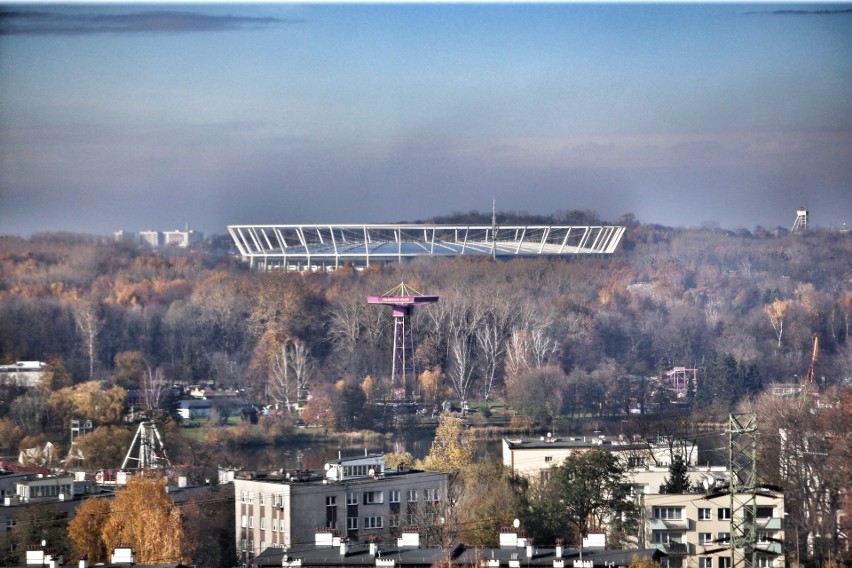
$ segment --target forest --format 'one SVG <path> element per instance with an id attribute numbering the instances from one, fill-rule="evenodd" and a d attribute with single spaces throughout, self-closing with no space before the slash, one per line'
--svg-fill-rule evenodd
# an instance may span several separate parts
<path id="1" fill-rule="evenodd" d="M 115 468 L 131 443 L 133 418 L 152 417 L 162 426 L 170 456 L 196 484 L 213 477 L 236 433 L 260 430 L 267 442 L 281 442 L 296 432 L 297 421 L 325 432 L 392 430 L 400 424 L 371 409 L 394 396 L 390 382 L 393 323 L 389 309 L 366 303 L 367 295 L 380 295 L 402 283 L 422 293 L 441 296 L 439 302 L 420 308 L 413 317 L 415 374 L 406 395 L 426 409 L 461 406 L 467 400 L 483 417 L 498 406 L 512 411 L 512 427 L 523 426 L 527 432 L 568 431 L 586 421 L 657 415 L 682 434 L 698 423 L 724 423 L 729 412 L 753 409 L 761 414 L 763 478 L 777 484 L 784 447 L 778 445 L 778 430 L 796 425 L 802 451 L 814 451 L 813 431 L 834 431 L 820 457 L 809 461 L 831 491 L 848 486 L 850 458 L 844 430 L 850 404 L 852 296 L 852 236 L 849 232 L 819 231 L 686 229 L 639 224 L 630 214 L 617 222 L 628 227 L 625 242 L 614 256 L 561 259 L 425 259 L 358 270 L 347 265 L 331 273 L 257 272 L 231 253 L 226 237 L 213 237 L 194 249 L 163 248 L 92 235 L 54 234 L 0 238 L 0 364 L 39 360 L 48 363 L 38 389 L 0 384 L 0 443 L 4 456 L 51 441 L 65 452 L 70 420 L 92 420 L 93 428 L 77 445 L 88 469 Z M 468 468 L 457 464 L 440 470 L 466 470 L 459 485 L 489 488 L 465 493 L 471 518 L 459 518 L 465 538 L 485 543 L 508 518 L 480 514 L 502 500 L 506 515 L 522 515 L 531 524 L 548 518 L 531 488 L 515 487 L 495 460 Z M 215 428 L 229 419 L 223 406 L 197 434 L 181 426 L 174 405 L 191 385 L 205 386 L 209 395 L 227 392 L 270 412 L 262 419 L 244 415 L 235 428 Z M 198 566 L 229 566 L 233 558 L 229 499 L 215 498 L 192 518 L 217 519 L 205 531 L 230 547 L 198 546 L 190 555 Z M 789 488 L 798 534 L 829 534 L 828 527 L 814 527 L 807 512 L 830 501 Z M 696 380 L 679 399 L 660 380 L 672 367 L 696 368 Z M 767 395 L 772 383 L 802 383 L 811 378 L 807 391 L 825 394 L 821 398 L 779 399 Z M 47 538 L 26 529 L 45 525 L 21 521 L 9 537 L 22 545 Z M 551 218 L 587 221 L 595 216 L 574 213 Z M 481 220 L 474 212 L 444 221 Z M 828 544 L 813 553 L 828 554 L 838 547 Z M 554 527 L 541 525 L 540 534 L 553 536 Z M 666 428 L 663 420 L 646 428 Z"/>
<path id="2" fill-rule="evenodd" d="M 417 376 L 407 394 L 428 405 L 469 400 L 504 403 L 542 429 L 570 417 L 610 416 L 674 405 L 689 408 L 728 408 L 775 382 L 803 382 L 811 369 L 815 337 L 820 345 L 814 371 L 818 388 L 847 384 L 852 376 L 852 345 L 848 339 L 852 313 L 852 234 L 825 230 L 792 235 L 785 230 L 726 231 L 641 225 L 629 215 L 618 221 L 629 228 L 619 251 L 610 257 L 541 258 L 512 260 L 426 259 L 355 270 L 347 265 L 331 273 L 256 272 L 225 249 L 223 237 L 210 239 L 197 249 L 152 249 L 141 244 L 79 234 L 38 234 L 30 238 L 0 237 L 0 364 L 26 360 L 48 362 L 47 380 L 40 392 L 6 392 L 0 404 L 0 417 L 13 419 L 19 438 L 60 431 L 72 411 L 58 403 L 57 390 L 76 391 L 95 380 L 102 388 L 151 391 L 152 385 L 208 385 L 237 391 L 260 407 L 292 409 L 308 401 L 304 418 L 338 431 L 374 427 L 363 402 L 388 399 L 393 327 L 390 311 L 367 303 L 365 297 L 384 293 L 402 282 L 424 294 L 440 295 L 440 302 L 419 309 L 413 319 Z M 673 367 L 698 369 L 685 399 L 674 399 L 656 380 Z M 102 425 L 114 423 L 114 416 L 93 416 L 93 404 L 86 417 Z M 0 423 L 0 444 L 14 451 L 14 442 Z M 100 415 L 111 407 L 101 403 Z"/>

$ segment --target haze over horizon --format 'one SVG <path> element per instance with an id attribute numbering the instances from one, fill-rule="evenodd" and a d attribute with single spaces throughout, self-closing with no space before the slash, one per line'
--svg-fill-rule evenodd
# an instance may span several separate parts
<path id="1" fill-rule="evenodd" d="M 209 233 L 225 233 L 227 224 L 358 223 L 424 219 L 460 211 L 497 209 L 547 215 L 570 209 L 593 210 L 609 223 L 630 212 L 642 223 L 697 227 L 710 221 L 726 228 L 791 226 L 800 205 L 809 208 L 816 227 L 852 225 L 852 4 L 631 4 L 257 4 L 96 4 L 92 5 L 0 4 L 0 235 L 66 231 L 106 234 L 119 230 L 192 228 Z"/>

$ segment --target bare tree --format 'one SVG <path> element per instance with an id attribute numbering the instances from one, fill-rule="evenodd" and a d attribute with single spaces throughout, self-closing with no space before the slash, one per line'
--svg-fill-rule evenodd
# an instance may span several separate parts
<path id="1" fill-rule="evenodd" d="M 842 390 L 828 392 L 818 399 L 806 393 L 799 397 L 782 399 L 765 393 L 755 401 L 753 407 L 759 417 L 761 459 L 758 464 L 765 479 L 772 483 L 784 486 L 790 520 L 797 533 L 801 556 L 812 554 L 820 565 L 831 556 L 838 557 L 842 545 L 839 522 L 843 495 L 849 491 L 849 477 L 852 470 L 852 443 L 848 420 L 852 406 L 852 396 Z"/>
<path id="2" fill-rule="evenodd" d="M 474 364 L 473 363 L 473 352 L 471 342 L 468 336 L 458 334 L 450 338 L 450 357 L 448 375 L 457 394 L 462 401 L 467 400 L 473 377 Z"/>
<path id="3" fill-rule="evenodd" d="M 307 391 L 312 368 L 312 360 L 306 344 L 297 338 L 287 338 L 282 342 L 280 342 L 274 352 L 273 364 L 270 370 L 270 381 L 271 393 L 279 400 L 284 402 L 288 411 L 290 412 Z"/>
<path id="4" fill-rule="evenodd" d="M 159 367 L 152 369 L 149 365 L 142 377 L 142 400 L 145 411 L 149 417 L 154 415 L 159 409 L 162 396 L 165 385 L 165 377 L 163 369 Z"/>
<path id="5" fill-rule="evenodd" d="M 94 380 L 94 373 L 95 359 L 97 347 L 97 339 L 103 327 L 103 322 L 98 316 L 97 304 L 93 301 L 79 300 L 73 305 L 73 312 L 78 332 L 82 336 L 84 348 L 86 352 L 89 362 L 89 380 Z"/>
<path id="6" fill-rule="evenodd" d="M 505 349 L 505 341 L 493 319 L 484 323 L 477 328 L 475 334 L 477 348 L 480 354 L 479 360 L 482 377 L 482 392 L 484 400 L 487 401 L 492 393 Z"/>

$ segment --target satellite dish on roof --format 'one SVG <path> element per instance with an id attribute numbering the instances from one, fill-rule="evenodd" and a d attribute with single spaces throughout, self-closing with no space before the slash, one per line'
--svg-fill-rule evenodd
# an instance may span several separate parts
<path id="1" fill-rule="evenodd" d="M 332 468 L 330 463 L 326 463 L 324 466 L 325 470 L 327 471 Z"/>

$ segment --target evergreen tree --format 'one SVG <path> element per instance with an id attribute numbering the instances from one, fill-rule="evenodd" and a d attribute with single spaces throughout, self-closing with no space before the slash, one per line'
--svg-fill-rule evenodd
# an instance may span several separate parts
<path id="1" fill-rule="evenodd" d="M 662 493 L 669 494 L 678 494 L 687 492 L 689 488 L 690 484 L 688 476 L 688 467 L 682 455 L 678 453 L 673 455 L 672 460 L 669 466 L 669 475 L 666 477 L 662 486 Z"/>

